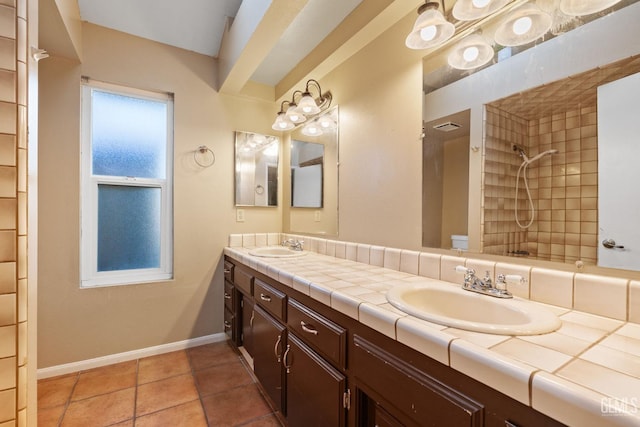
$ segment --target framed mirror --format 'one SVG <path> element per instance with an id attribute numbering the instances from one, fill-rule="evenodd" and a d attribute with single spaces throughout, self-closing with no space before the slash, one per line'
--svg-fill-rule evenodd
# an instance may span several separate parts
<path id="1" fill-rule="evenodd" d="M 235 206 L 250 206 L 273 207 L 278 206 L 279 149 L 281 143 L 277 137 L 256 133 L 235 131 Z"/>
<path id="2" fill-rule="evenodd" d="M 339 109 L 335 106 L 295 129 L 287 137 L 287 145 L 284 150 L 284 162 L 290 169 L 290 173 L 284 173 L 285 202 L 283 222 L 285 231 L 330 236 L 338 236 L 338 179 L 339 145 L 338 141 L 339 123 Z"/>

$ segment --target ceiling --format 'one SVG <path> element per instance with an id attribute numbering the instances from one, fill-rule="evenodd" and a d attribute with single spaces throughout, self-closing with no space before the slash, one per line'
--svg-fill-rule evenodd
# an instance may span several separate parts
<path id="1" fill-rule="evenodd" d="M 228 24 L 232 26 L 243 0 L 190 0 L 183 2 L 172 0 L 77 0 L 81 19 L 87 22 L 213 57 L 218 58 Z M 277 84 L 360 4 L 363 0 L 307 0 L 303 5 L 300 11 L 282 32 L 277 42 L 270 50 L 251 75 L 250 80 L 272 86 Z M 252 6 L 253 0 L 247 0 L 248 6 Z M 289 0 L 293 8 L 296 2 Z"/>

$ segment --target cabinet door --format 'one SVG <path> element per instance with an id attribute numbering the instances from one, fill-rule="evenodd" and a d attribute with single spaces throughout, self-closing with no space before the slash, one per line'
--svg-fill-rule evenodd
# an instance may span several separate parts
<path id="1" fill-rule="evenodd" d="M 236 317 L 241 319 L 241 344 L 247 352 L 252 358 L 254 353 L 253 348 L 253 337 L 252 328 L 254 317 L 254 304 L 251 298 L 242 295 L 238 295 L 241 299 L 241 315 Z"/>
<path id="2" fill-rule="evenodd" d="M 285 365 L 287 386 L 286 398 L 287 406 L 287 422 L 292 427 L 302 426 L 307 427 L 322 427 L 331 426 L 340 427 L 345 425 L 346 412 L 344 400 L 346 389 L 346 377 L 334 368 L 298 338 L 290 333 L 288 339 L 287 351 L 283 361 Z"/>
<path id="3" fill-rule="evenodd" d="M 283 401 L 284 383 L 282 359 L 282 352 L 286 343 L 286 330 L 284 326 L 278 322 L 259 306 L 255 305 L 254 308 L 253 329 L 252 327 L 254 373 L 277 408 L 284 412 Z"/>

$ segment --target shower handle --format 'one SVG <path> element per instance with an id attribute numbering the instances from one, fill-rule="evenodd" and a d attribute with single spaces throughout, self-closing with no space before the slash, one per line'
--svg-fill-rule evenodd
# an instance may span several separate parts
<path id="1" fill-rule="evenodd" d="M 611 239 L 606 239 L 602 241 L 602 245 L 606 248 L 608 249 L 612 249 L 616 248 L 618 249 L 622 249 L 625 247 L 621 245 L 616 245 L 616 244 L 615 240 Z"/>

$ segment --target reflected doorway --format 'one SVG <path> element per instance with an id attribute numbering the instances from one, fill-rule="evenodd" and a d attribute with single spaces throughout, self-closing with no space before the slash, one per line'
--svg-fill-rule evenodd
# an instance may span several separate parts
<path id="1" fill-rule="evenodd" d="M 423 150 L 422 205 L 422 245 L 426 247 L 450 249 L 450 248 L 467 249 L 468 219 L 469 163 L 469 138 L 470 110 L 466 110 L 424 124 Z"/>

